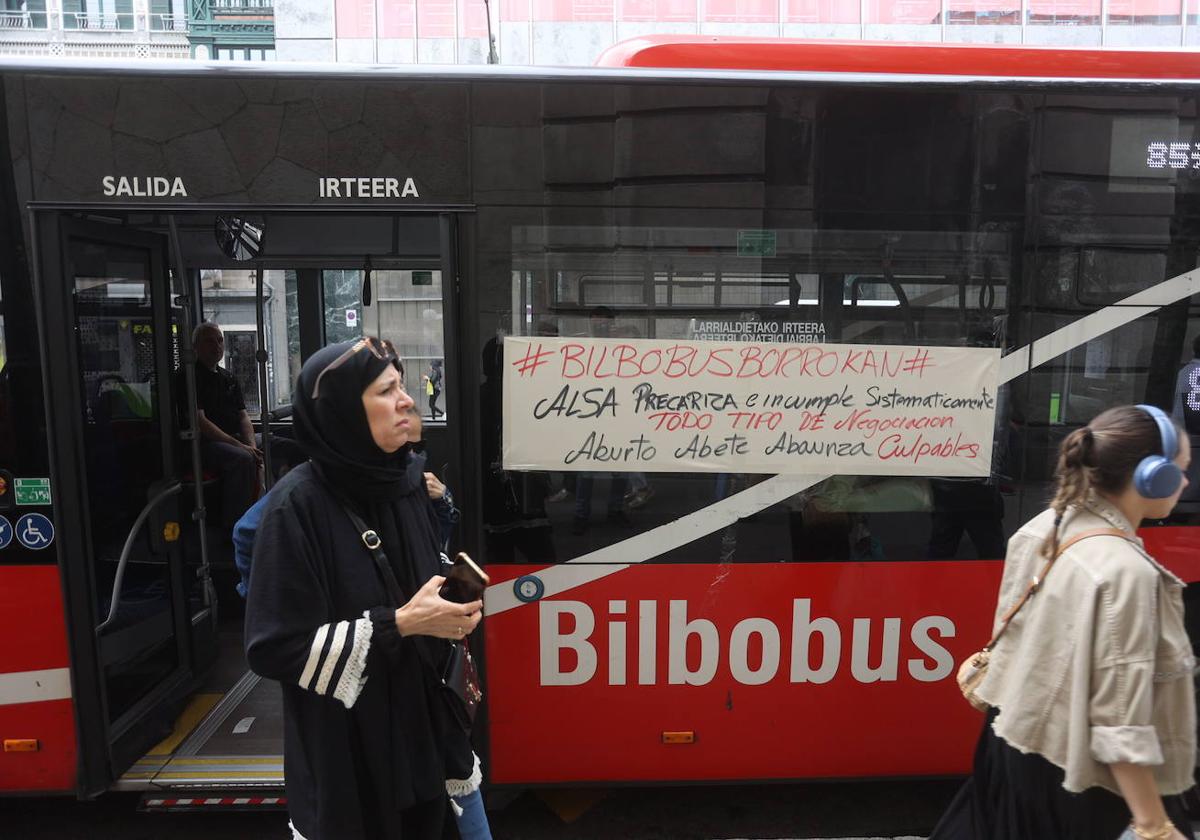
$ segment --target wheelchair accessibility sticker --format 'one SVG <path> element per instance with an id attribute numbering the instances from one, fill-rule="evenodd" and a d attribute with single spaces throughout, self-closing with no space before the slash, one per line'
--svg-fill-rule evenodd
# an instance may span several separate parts
<path id="1" fill-rule="evenodd" d="M 22 516 L 16 523 L 16 536 L 19 542 L 28 549 L 39 550 L 49 547 L 54 540 L 54 528 L 49 519 L 41 514 L 31 513 Z"/>
<path id="2" fill-rule="evenodd" d="M 6 517 L 0 516 L 0 549 L 6 548 L 11 544 L 14 534 L 13 528 L 11 523 Z"/>

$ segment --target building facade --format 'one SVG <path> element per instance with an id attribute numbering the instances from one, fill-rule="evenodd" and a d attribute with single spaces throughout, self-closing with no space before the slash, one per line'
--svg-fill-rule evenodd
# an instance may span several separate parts
<path id="1" fill-rule="evenodd" d="M 524 65 L 587 65 L 614 42 L 641 35 L 664 33 L 903 41 L 933 41 L 1073 46 L 1176 47 L 1200 45 L 1200 0 L 490 0 L 345 0 L 276 0 L 277 54 L 283 60 L 418 63 L 481 63 L 487 61 L 489 28 L 501 63 Z"/>
<path id="2" fill-rule="evenodd" d="M 5 8 L 0 11 L 0 55 L 17 55 L 120 58 L 181 58 L 250 60 L 274 59 L 274 0 L 5 0 Z"/>
<path id="3" fill-rule="evenodd" d="M 1200 0 L 0 0 L 0 54 L 220 60 L 280 60 L 319 62 L 456 64 L 496 62 L 519 65 L 588 65 L 611 44 L 639 35 L 668 33 L 782 37 L 1120 47 L 1190 47 L 1200 45 Z"/>

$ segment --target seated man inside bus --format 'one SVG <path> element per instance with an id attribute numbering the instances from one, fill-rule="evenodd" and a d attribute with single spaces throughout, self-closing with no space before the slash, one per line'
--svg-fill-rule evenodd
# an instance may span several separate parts
<path id="1" fill-rule="evenodd" d="M 219 474 L 223 522 L 230 530 L 258 495 L 261 482 L 262 453 L 255 444 L 253 425 L 246 410 L 243 393 L 235 376 L 219 365 L 224 356 L 224 337 L 219 325 L 205 321 L 196 327 L 193 334 L 193 344 L 195 352 L 196 403 L 201 444 L 201 456 L 205 467 Z"/>

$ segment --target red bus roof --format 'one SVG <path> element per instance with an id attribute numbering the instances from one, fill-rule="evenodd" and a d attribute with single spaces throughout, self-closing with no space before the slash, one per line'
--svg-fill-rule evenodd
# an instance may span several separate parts
<path id="1" fill-rule="evenodd" d="M 778 71 L 1014 77 L 1118 79 L 1200 79 L 1200 52 L 1159 48 L 1153 51 L 933 43 L 911 43 L 844 41 L 819 41 L 742 37 L 654 35 L 624 40 L 607 49 L 596 61 L 597 66 Z"/>

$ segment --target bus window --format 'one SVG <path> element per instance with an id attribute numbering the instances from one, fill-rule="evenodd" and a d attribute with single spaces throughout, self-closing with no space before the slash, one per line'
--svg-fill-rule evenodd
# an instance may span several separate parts
<path id="1" fill-rule="evenodd" d="M 1161 137 L 1187 137 L 1195 129 L 1182 117 L 1179 102 L 1170 98 L 1141 103 L 1119 96 L 1101 102 L 1090 97 L 1064 95 L 1050 99 L 1040 114 L 1042 141 L 1029 194 L 1037 209 L 1029 246 L 1032 288 L 1028 340 L 1037 344 L 1064 343 L 1072 349 L 1035 364 L 1014 392 L 1014 412 L 1023 428 L 1023 456 L 1028 504 L 1021 516 L 1032 515 L 1050 493 L 1058 445 L 1066 435 L 1112 405 L 1148 402 L 1170 411 L 1179 399 L 1177 376 L 1193 356 L 1188 337 L 1195 333 L 1196 298 L 1147 311 L 1125 303 L 1132 295 L 1177 286 L 1177 278 L 1197 267 L 1195 244 L 1178 221 L 1179 207 L 1186 205 L 1195 186 L 1169 163 Z M 1081 330 L 1079 321 L 1092 315 L 1090 327 Z M 1164 149 L 1163 164 L 1157 164 L 1156 149 Z M 1099 142 L 1081 143 L 1083 137 L 1099 138 Z"/>
<path id="2" fill-rule="evenodd" d="M 637 534 L 660 528 L 764 482 L 770 475 L 643 472 L 622 464 L 622 470 L 505 470 L 502 466 L 504 335 L 787 343 L 1004 347 L 1013 238 L 1004 228 L 973 234 L 934 231 L 804 230 L 745 231 L 735 227 L 525 227 L 514 228 L 509 318 L 493 332 L 487 325 L 496 316 L 485 307 L 482 370 L 480 429 L 483 458 L 483 517 L 486 561 L 542 563 L 586 557 Z M 987 479 L 943 479 L 934 473 L 903 476 L 836 475 L 823 478 L 753 517 L 651 557 L 654 562 L 750 562 L 867 560 L 1003 556 L 1003 477 L 1010 474 L 1006 393 L 999 396 L 992 475 Z"/>
<path id="3" fill-rule="evenodd" d="M 376 269 L 371 272 L 371 305 L 363 306 L 363 270 L 323 270 L 326 342 L 334 343 L 367 335 L 376 335 L 393 341 L 405 365 L 406 385 L 422 416 L 436 420 L 444 419 L 446 402 L 443 394 L 447 386 L 444 363 L 442 281 L 440 268 Z"/>

